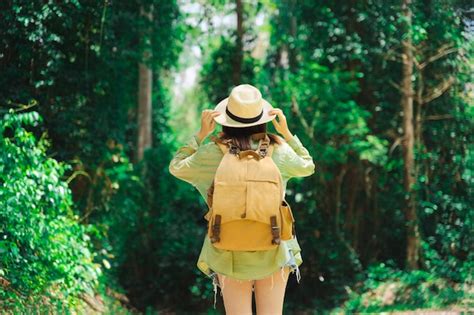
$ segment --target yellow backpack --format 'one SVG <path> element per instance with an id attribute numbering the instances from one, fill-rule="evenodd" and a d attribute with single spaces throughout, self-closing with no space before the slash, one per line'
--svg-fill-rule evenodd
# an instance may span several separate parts
<path id="1" fill-rule="evenodd" d="M 209 189 L 207 201 L 209 209 L 205 217 L 208 222 L 207 233 L 214 247 L 221 249 L 240 251 L 256 251 L 273 249 L 279 245 L 281 240 L 288 240 L 295 237 L 294 218 L 290 207 L 284 198 L 281 173 L 271 157 L 274 147 L 266 133 L 252 134 L 252 139 L 259 139 L 258 150 L 246 150 L 242 151 L 229 139 L 221 140 L 213 136 L 213 141 L 220 147 L 224 155 L 216 171 L 213 183 Z"/>

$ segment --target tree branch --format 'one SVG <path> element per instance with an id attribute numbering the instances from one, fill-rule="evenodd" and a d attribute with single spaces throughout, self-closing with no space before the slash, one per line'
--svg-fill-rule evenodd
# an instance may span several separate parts
<path id="1" fill-rule="evenodd" d="M 448 114 L 444 115 L 433 115 L 427 116 L 423 118 L 424 121 L 437 120 L 449 119 L 453 119 L 454 117 L 451 115 Z"/>
<path id="2" fill-rule="evenodd" d="M 294 95 L 292 95 L 291 100 L 292 107 L 293 111 L 299 119 L 301 123 L 301 124 L 305 130 L 305 131 L 309 137 L 313 137 L 313 128 L 311 128 L 308 124 L 308 123 L 302 114 L 299 108 L 299 106 Z"/>
<path id="3" fill-rule="evenodd" d="M 404 138 L 403 136 L 396 138 L 394 142 L 390 148 L 389 151 L 389 155 L 391 155 L 395 148 L 400 145 Z"/>
<path id="4" fill-rule="evenodd" d="M 445 46 L 443 47 L 441 47 L 435 55 L 433 55 L 430 57 L 425 61 L 421 63 L 417 66 L 418 69 L 422 69 L 426 67 L 429 64 L 451 53 L 455 52 L 459 50 L 460 49 L 455 47 L 453 48 L 448 48 Z"/>
<path id="5" fill-rule="evenodd" d="M 456 79 L 452 76 L 442 82 L 432 89 L 431 93 L 422 98 L 422 105 L 426 104 L 441 96 L 445 92 L 452 86 Z"/>

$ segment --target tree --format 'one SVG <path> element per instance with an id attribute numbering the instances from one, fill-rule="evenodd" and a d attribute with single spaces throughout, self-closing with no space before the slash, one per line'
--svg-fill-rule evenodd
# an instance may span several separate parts
<path id="1" fill-rule="evenodd" d="M 150 64 L 152 53 L 150 42 L 152 35 L 150 24 L 153 19 L 153 3 L 146 10 L 143 4 L 140 7 L 140 17 L 142 21 L 142 29 L 140 33 L 140 41 L 143 52 L 142 53 L 142 57 L 138 64 L 138 69 L 139 73 L 138 78 L 138 119 L 137 123 L 138 135 L 136 155 L 136 162 L 140 161 L 143 157 L 144 151 L 152 145 L 152 82 L 153 76 Z"/>
<path id="2" fill-rule="evenodd" d="M 403 112 L 403 130 L 404 134 L 402 143 L 404 164 L 404 186 L 406 194 L 405 216 L 407 221 L 407 265 L 412 269 L 417 269 L 418 267 L 420 245 L 417 215 L 416 214 L 416 195 L 413 187 L 416 181 L 415 172 L 414 141 L 415 143 L 413 108 L 413 93 L 412 79 L 414 63 L 413 50 L 413 45 L 411 37 L 412 23 L 411 0 L 404 0 L 402 6 L 402 15 L 405 32 L 404 37 L 401 42 L 403 47 L 402 56 L 403 62 L 402 66 L 401 99 L 401 104 Z"/>

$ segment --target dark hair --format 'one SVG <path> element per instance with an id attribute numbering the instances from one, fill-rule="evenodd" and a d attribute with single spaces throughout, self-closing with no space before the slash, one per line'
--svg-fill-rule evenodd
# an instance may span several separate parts
<path id="1" fill-rule="evenodd" d="M 267 130 L 267 122 L 262 124 L 246 127 L 236 127 L 222 126 L 222 130 L 217 137 L 222 140 L 231 138 L 236 145 L 242 150 L 247 150 L 251 149 L 250 142 L 250 137 L 252 134 L 266 132 L 270 140 L 270 144 L 275 144 L 273 143 L 281 144 L 284 140 L 276 134 L 268 133 Z"/>

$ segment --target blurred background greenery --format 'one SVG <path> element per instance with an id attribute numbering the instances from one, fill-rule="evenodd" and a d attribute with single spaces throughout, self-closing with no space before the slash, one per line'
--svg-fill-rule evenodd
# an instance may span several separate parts
<path id="1" fill-rule="evenodd" d="M 159 314 L 180 313 L 224 313 L 221 299 L 212 309 L 212 284 L 195 266 L 204 236 L 206 205 L 194 188 L 168 174 L 168 164 L 178 147 L 199 129 L 201 110 L 214 107 L 236 84 L 249 83 L 258 87 L 273 106 L 283 109 L 291 129 L 313 155 L 317 173 L 310 177 L 291 181 L 286 193 L 294 211 L 303 258 L 301 283 L 290 277 L 285 302 L 285 314 L 374 312 L 413 310 L 473 310 L 473 239 L 474 205 L 473 182 L 474 90 L 472 86 L 474 14 L 471 1 L 397 0 L 330 1 L 278 0 L 249 1 L 105 0 L 22 1 L 8 0 L 0 4 L 0 313 L 31 313 L 35 310 L 62 313 Z"/>

